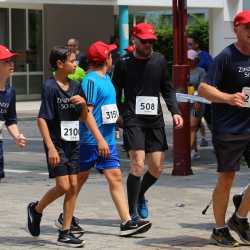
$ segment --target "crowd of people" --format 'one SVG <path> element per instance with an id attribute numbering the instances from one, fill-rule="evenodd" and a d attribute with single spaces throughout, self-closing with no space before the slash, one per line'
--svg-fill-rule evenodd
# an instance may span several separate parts
<path id="1" fill-rule="evenodd" d="M 160 100 L 161 95 L 172 115 L 175 129 L 182 129 L 183 119 L 177 103 L 175 90 L 167 78 L 166 61 L 163 55 L 153 50 L 153 45 L 157 39 L 153 25 L 146 23 L 139 23 L 132 30 L 132 45 L 127 50 L 127 54 L 113 63 L 112 59 L 117 48 L 117 44 L 107 44 L 101 41 L 94 42 L 89 46 L 86 56 L 79 51 L 79 42 L 74 38 L 69 39 L 66 46 L 57 46 L 51 50 L 49 60 L 52 70 L 52 77 L 46 80 L 43 85 L 41 101 L 37 122 L 43 141 L 48 167 L 49 177 L 55 179 L 55 185 L 38 200 L 30 202 L 27 207 L 27 224 L 29 233 L 35 237 L 40 236 L 40 226 L 45 208 L 60 197 L 64 196 L 63 208 L 58 213 L 56 225 L 59 229 L 57 244 L 69 247 L 82 247 L 85 243 L 83 237 L 84 231 L 74 213 L 78 195 L 89 177 L 91 168 L 95 167 L 107 180 L 111 196 L 120 218 L 120 237 L 127 237 L 147 232 L 153 224 L 149 221 L 149 202 L 146 198 L 146 193 L 157 181 L 162 173 L 165 154 L 168 147 L 165 131 L 165 125 Z M 240 244 L 232 236 L 229 229 L 236 231 L 244 243 L 250 244 L 250 228 L 247 217 L 250 207 L 250 186 L 241 194 L 234 197 L 235 211 L 226 224 L 225 218 L 231 189 L 236 171 L 240 170 L 240 160 L 243 155 L 247 158 L 250 141 L 250 112 L 246 89 L 250 87 L 250 11 L 242 11 L 235 16 L 233 25 L 237 41 L 227 47 L 213 59 L 209 54 L 201 49 L 197 38 L 189 37 L 187 42 L 189 49 L 187 54 L 190 71 L 189 85 L 201 96 L 212 102 L 210 106 L 199 103 L 193 104 L 191 108 L 191 146 L 197 159 L 198 151 L 196 133 L 201 126 L 203 116 L 212 134 L 212 139 L 218 165 L 218 180 L 213 195 L 213 206 L 215 225 L 211 237 L 212 242 L 221 246 L 235 247 Z M 0 98 L 1 102 L 0 117 L 0 131 L 4 123 L 18 146 L 25 147 L 27 138 L 18 130 L 15 104 L 15 89 L 6 83 L 14 70 L 13 58 L 17 55 L 1 44 L 0 49 Z M 126 183 L 128 202 L 124 190 L 118 151 L 116 145 L 116 128 L 123 128 L 124 149 L 129 153 L 130 169 Z M 2 139 L 0 145 L 0 179 L 4 177 Z M 148 168 L 145 172 L 145 161 L 147 161 Z M 203 130 L 203 140 L 205 135 Z"/>

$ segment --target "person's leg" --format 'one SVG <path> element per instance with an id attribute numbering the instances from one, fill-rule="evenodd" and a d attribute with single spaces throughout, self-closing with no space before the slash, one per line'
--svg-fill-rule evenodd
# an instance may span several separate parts
<path id="1" fill-rule="evenodd" d="M 141 182 L 141 175 L 142 177 L 144 171 L 145 151 L 141 150 L 130 150 L 129 153 L 131 163 L 130 168 L 130 172 L 127 179 L 127 191 L 130 215 L 134 216 L 135 218 L 137 215 L 137 206 L 138 198 L 140 190 Z"/>
<path id="2" fill-rule="evenodd" d="M 68 191 L 65 195 L 64 201 L 63 224 L 63 230 L 67 230 L 70 229 L 72 219 L 74 210 L 75 208 L 76 200 L 78 192 L 78 187 L 77 182 L 78 176 L 76 175 L 69 175 L 69 179 L 70 187 Z"/>
<path id="3" fill-rule="evenodd" d="M 128 204 L 126 199 L 123 185 L 122 180 L 122 174 L 120 169 L 105 169 L 107 170 L 103 170 L 103 172 L 108 182 L 111 195 L 118 212 L 122 222 L 126 222 L 130 220 L 131 218 L 129 213 Z"/>
<path id="4" fill-rule="evenodd" d="M 0 182 L 1 180 L 1 179 L 5 177 L 4 168 L 4 162 L 3 149 L 3 145 L 1 140 L 0 142 Z"/>
<path id="5" fill-rule="evenodd" d="M 213 194 L 213 209 L 216 226 L 216 228 L 220 228 L 225 227 L 225 218 L 229 200 L 230 192 L 235 176 L 235 172 L 220 172 L 218 175 L 218 180 L 215 188 Z"/>
<path id="6" fill-rule="evenodd" d="M 149 169 L 148 170 L 144 175 L 142 180 L 141 187 L 139 195 L 139 201 L 145 200 L 144 193 L 157 181 L 160 176 L 163 169 L 163 165 L 165 156 L 165 153 L 163 152 L 154 152 L 152 153 L 148 153 L 146 154 L 148 166 Z"/>
<path id="7" fill-rule="evenodd" d="M 38 203 L 35 208 L 35 209 L 38 213 L 42 214 L 43 210 L 51 203 L 64 194 L 69 191 L 70 187 L 69 177 L 67 175 L 65 176 L 60 176 L 56 177 L 56 186 L 49 190 L 42 198 Z"/>
<path id="8" fill-rule="evenodd" d="M 88 171 L 83 171 L 78 174 L 78 184 L 77 191 L 77 195 L 79 194 L 82 187 L 84 185 L 88 178 L 90 173 L 89 169 Z"/>

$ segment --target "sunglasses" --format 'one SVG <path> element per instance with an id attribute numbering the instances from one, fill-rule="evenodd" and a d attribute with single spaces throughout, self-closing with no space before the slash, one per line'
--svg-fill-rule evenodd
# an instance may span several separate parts
<path id="1" fill-rule="evenodd" d="M 1 64 L 14 64 L 14 61 L 10 59 L 8 60 L 0 61 Z"/>
<path id="2" fill-rule="evenodd" d="M 139 39 L 141 44 L 154 44 L 155 40 L 151 39 Z"/>

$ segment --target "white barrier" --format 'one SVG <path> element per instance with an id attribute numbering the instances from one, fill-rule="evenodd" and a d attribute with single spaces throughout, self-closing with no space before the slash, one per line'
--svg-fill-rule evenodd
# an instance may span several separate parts
<path id="1" fill-rule="evenodd" d="M 182 93 L 176 93 L 176 97 L 178 102 L 188 102 L 192 103 L 197 102 L 209 104 L 211 104 L 211 102 L 204 98 L 197 95 L 190 95 Z"/>

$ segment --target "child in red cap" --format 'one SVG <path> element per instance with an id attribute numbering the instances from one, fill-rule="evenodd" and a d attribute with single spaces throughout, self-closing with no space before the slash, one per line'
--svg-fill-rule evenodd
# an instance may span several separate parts
<path id="1" fill-rule="evenodd" d="M 19 147 L 24 147 L 26 144 L 26 138 L 20 132 L 17 125 L 16 106 L 16 94 L 14 88 L 10 86 L 8 86 L 7 82 L 14 70 L 14 64 L 12 59 L 16 54 L 10 51 L 9 49 L 2 45 L 0 45 L 0 180 L 5 177 L 4 171 L 3 150 L 2 133 L 3 125 L 5 124 L 10 134 L 14 139 L 16 143 Z"/>

